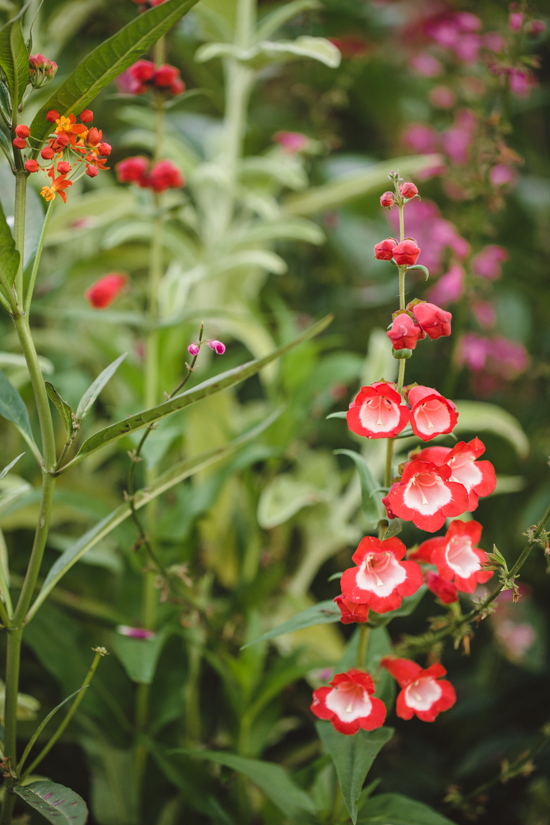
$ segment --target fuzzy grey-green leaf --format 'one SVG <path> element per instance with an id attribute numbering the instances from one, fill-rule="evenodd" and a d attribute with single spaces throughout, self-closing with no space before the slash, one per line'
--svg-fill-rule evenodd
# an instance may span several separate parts
<path id="1" fill-rule="evenodd" d="M 88 818 L 88 810 L 84 801 L 77 793 L 62 785 L 46 780 L 34 782 L 24 786 L 18 785 L 14 786 L 14 792 L 30 806 L 37 811 L 47 820 L 54 825 L 85 825 Z"/>

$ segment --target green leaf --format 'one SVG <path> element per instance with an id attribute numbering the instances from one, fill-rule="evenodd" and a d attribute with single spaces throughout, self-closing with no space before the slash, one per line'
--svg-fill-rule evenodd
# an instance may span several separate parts
<path id="1" fill-rule="evenodd" d="M 288 352 L 301 343 L 318 334 L 325 329 L 332 320 L 332 316 L 329 315 L 311 327 L 291 342 L 281 346 L 263 358 L 248 362 L 240 366 L 212 378 L 160 405 L 120 421 L 96 433 L 85 441 L 76 455 L 65 467 L 70 467 L 97 450 L 125 436 L 214 394 L 239 383 L 256 374 L 265 366 Z"/>
<path id="2" fill-rule="evenodd" d="M 347 417 L 347 411 L 339 411 L 331 413 L 327 417 L 326 415 L 326 420 L 333 419 L 346 419 Z"/>
<path id="3" fill-rule="evenodd" d="M 20 256 L 15 247 L 15 243 L 10 228 L 7 223 L 1 202 L 0 205 L 0 279 L 7 293 L 13 284 L 19 265 Z"/>
<path id="4" fill-rule="evenodd" d="M 34 744 L 48 723 L 59 710 L 68 702 L 79 694 L 82 690 L 86 690 L 88 686 L 85 685 L 68 696 L 49 713 L 38 726 L 29 741 L 18 765 L 18 772 L 21 776 L 22 769 L 31 750 Z"/>
<path id="5" fill-rule="evenodd" d="M 153 680 L 155 669 L 163 646 L 167 639 L 167 634 L 163 633 L 156 634 L 153 638 L 145 639 L 138 639 L 129 637 L 116 633 L 111 636 L 112 647 L 123 666 L 129 678 L 136 683 L 151 684 Z"/>
<path id="6" fill-rule="evenodd" d="M 240 649 L 244 649 L 252 645 L 272 639 L 282 635 L 316 625 L 336 622 L 340 620 L 341 613 L 338 607 L 333 600 L 327 600 L 307 608 L 282 624 L 245 645 Z"/>
<path id="7" fill-rule="evenodd" d="M 369 798 L 359 816 L 358 825 L 370 825 L 376 823 L 380 825 L 455 825 L 451 820 L 434 811 L 431 807 L 400 794 L 388 793 Z"/>
<path id="8" fill-rule="evenodd" d="M 4 373 L 0 369 L 0 415 L 15 424 L 18 430 L 26 437 L 32 439 L 32 434 L 28 412 L 24 402 L 18 391 L 13 386 Z"/>
<path id="9" fill-rule="evenodd" d="M 287 817 L 291 818 L 302 817 L 315 812 L 314 804 L 309 795 L 295 784 L 288 774 L 281 766 L 274 763 L 241 757 L 230 753 L 207 751 L 176 750 L 171 753 L 184 753 L 192 755 L 198 758 L 207 759 L 216 763 L 230 768 L 246 776 L 254 782 L 262 791 L 283 813 Z"/>
<path id="10" fill-rule="evenodd" d="M 385 516 L 385 510 L 382 504 L 380 493 L 375 491 L 379 490 L 380 484 L 372 475 L 369 467 L 363 456 L 354 451 L 345 449 L 334 450 L 334 455 L 345 455 L 352 459 L 359 473 L 361 487 L 362 505 L 363 514 L 368 521 L 377 521 Z"/>
<path id="11" fill-rule="evenodd" d="M 130 23 L 87 55 L 38 112 L 31 125 L 31 136 L 40 141 L 44 140 L 50 132 L 51 126 L 46 119 L 47 113 L 51 108 L 66 116 L 73 112 L 77 114 L 89 105 L 101 90 L 121 73 L 140 58 L 161 37 L 195 4 L 197 0 L 169 0 L 138 16 Z"/>
<path id="12" fill-rule="evenodd" d="M 16 118 L 18 105 L 22 98 L 29 79 L 29 58 L 22 31 L 20 19 L 23 10 L 18 15 L 7 23 L 0 31 L 0 66 L 4 71 L 7 79 L 11 97 L 12 111 Z"/>
<path id="13" fill-rule="evenodd" d="M 357 734 L 349 736 L 337 732 L 328 721 L 319 721 L 315 726 L 319 736 L 332 759 L 335 766 L 342 794 L 353 823 L 357 823 L 358 809 L 357 803 L 366 777 L 378 753 L 394 734 L 394 728 L 384 727 L 371 731 L 359 730 Z"/>
<path id="14" fill-rule="evenodd" d="M 75 417 L 80 422 L 84 421 L 91 409 L 95 401 L 104 387 L 117 370 L 120 365 L 127 355 L 127 353 L 124 353 L 102 371 L 83 395 L 78 405 Z"/>
<path id="15" fill-rule="evenodd" d="M 19 455 L 6 466 L 0 473 L 0 480 L 4 479 L 7 475 L 10 470 L 19 460 L 25 453 L 22 453 Z"/>
<path id="16" fill-rule="evenodd" d="M 311 221 L 301 218 L 295 218 L 271 223 L 264 222 L 252 225 L 235 238 L 235 246 L 251 243 L 259 243 L 280 240 L 299 240 L 317 245 L 324 244 L 325 236 L 319 226 Z"/>
<path id="17" fill-rule="evenodd" d="M 418 264 L 413 265 L 407 268 L 406 272 L 409 272 L 415 270 L 419 270 L 425 273 L 425 280 L 426 282 L 429 278 L 429 271 L 425 266 Z"/>
<path id="18" fill-rule="evenodd" d="M 403 522 L 400 518 L 395 518 L 389 521 L 389 525 L 384 534 L 384 540 L 398 535 L 402 532 L 403 526 Z"/>
<path id="19" fill-rule="evenodd" d="M 263 529 L 270 529 L 286 522 L 304 507 L 314 505 L 327 499 L 327 494 L 320 490 L 312 484 L 296 479 L 289 474 L 281 474 L 273 479 L 263 490 L 259 500 L 257 514 L 258 522 Z"/>
<path id="20" fill-rule="evenodd" d="M 68 405 L 50 382 L 45 381 L 46 391 L 57 409 L 63 421 L 66 430 L 67 436 L 71 435 L 73 428 L 72 408 Z"/>
<path id="21" fill-rule="evenodd" d="M 195 60 L 200 63 L 207 62 L 215 58 L 232 58 L 257 69 L 276 61 L 286 61 L 305 57 L 319 61 L 332 68 L 336 68 L 340 64 L 341 58 L 340 50 L 327 39 L 320 37 L 314 37 L 303 35 L 292 41 L 262 41 L 247 49 L 228 43 L 207 43 L 200 47 L 195 54 Z"/>
<path id="22" fill-rule="evenodd" d="M 88 810 L 84 801 L 78 794 L 62 785 L 46 780 L 34 782 L 26 786 L 16 785 L 13 790 L 22 799 L 51 823 L 55 825 L 85 825 L 88 817 Z"/>
<path id="23" fill-rule="evenodd" d="M 263 17 L 258 24 L 256 29 L 255 36 L 257 40 L 263 40 L 268 38 L 293 18 L 304 11 L 322 8 L 322 4 L 317 0 L 292 0 L 294 1 L 285 3 Z"/>
<path id="24" fill-rule="evenodd" d="M 417 172 L 435 165 L 440 157 L 436 155 L 423 155 L 421 156 L 410 156 L 390 159 L 381 163 L 374 164 L 363 172 L 357 172 L 341 177 L 322 186 L 311 188 L 303 194 L 290 195 L 283 203 L 283 212 L 287 214 L 293 214 L 305 216 L 313 215 L 336 208 L 345 203 L 373 192 L 377 192 L 382 187 L 387 187 L 387 175 L 389 169 L 399 169 L 400 173 L 410 178 Z"/>
<path id="25" fill-rule="evenodd" d="M 404 598 L 400 608 L 381 615 L 376 622 L 376 626 L 380 628 L 385 626 L 394 618 L 407 616 L 413 613 L 427 591 L 426 585 L 422 585 L 417 592 L 410 596 Z"/>
<path id="26" fill-rule="evenodd" d="M 459 417 L 453 433 L 466 432 L 476 433 L 480 431 L 491 432 L 507 440 L 516 451 L 520 458 L 526 458 L 529 452 L 529 441 L 518 420 L 508 412 L 495 405 L 483 402 L 473 401 L 456 401 L 456 405 Z"/>
<path id="27" fill-rule="evenodd" d="M 271 425 L 281 414 L 281 409 L 277 410 L 262 423 L 243 435 L 226 444 L 180 462 L 159 476 L 147 490 L 138 491 L 135 497 L 135 509 L 139 510 L 155 498 L 185 479 L 217 462 L 251 441 Z M 124 503 L 86 533 L 60 556 L 49 571 L 38 595 L 27 616 L 27 623 L 63 576 L 80 558 L 132 514 L 129 504 Z"/>

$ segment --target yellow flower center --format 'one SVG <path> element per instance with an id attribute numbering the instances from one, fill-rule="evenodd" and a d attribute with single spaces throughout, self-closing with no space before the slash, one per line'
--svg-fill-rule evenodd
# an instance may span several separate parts
<path id="1" fill-rule="evenodd" d="M 66 132 L 71 132 L 73 125 L 68 117 L 62 116 L 56 122 L 57 129 L 56 130 L 57 133 Z"/>

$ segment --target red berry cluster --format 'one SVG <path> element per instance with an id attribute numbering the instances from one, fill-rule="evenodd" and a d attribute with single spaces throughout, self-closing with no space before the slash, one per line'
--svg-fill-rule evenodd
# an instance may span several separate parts
<path id="1" fill-rule="evenodd" d="M 116 165 L 116 171 L 119 182 L 124 183 L 133 183 L 142 188 L 148 188 L 157 194 L 171 188 L 180 188 L 184 186 L 185 181 L 179 169 L 170 160 L 162 160 L 155 163 L 151 166 L 149 159 L 144 156 L 136 156 L 125 159 Z"/>

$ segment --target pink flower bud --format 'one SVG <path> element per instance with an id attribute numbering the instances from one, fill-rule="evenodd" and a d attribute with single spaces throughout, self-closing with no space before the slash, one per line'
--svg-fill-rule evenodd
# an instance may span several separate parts
<path id="1" fill-rule="evenodd" d="M 404 182 L 400 188 L 400 192 L 403 198 L 408 199 L 412 198 L 418 194 L 418 189 L 413 183 L 409 182 Z"/>
<path id="2" fill-rule="evenodd" d="M 226 349 L 225 345 L 221 342 L 217 340 L 208 340 L 207 344 L 216 354 L 221 355 L 225 353 Z"/>
<path id="3" fill-rule="evenodd" d="M 388 238 L 383 241 L 375 245 L 374 249 L 375 255 L 376 260 L 384 260 L 388 261 L 392 259 L 393 250 L 397 245 L 397 241 L 392 238 Z"/>
<path id="4" fill-rule="evenodd" d="M 413 239 L 406 239 L 394 247 L 392 251 L 393 257 L 396 263 L 400 266 L 406 265 L 411 266 L 415 264 L 419 255 L 421 250 Z"/>
<path id="5" fill-rule="evenodd" d="M 33 173 L 39 171 L 41 167 L 37 161 L 33 159 L 26 161 L 25 166 L 25 168 L 28 172 Z"/>
<path id="6" fill-rule="evenodd" d="M 443 337 L 451 335 L 451 324 L 452 314 L 431 303 L 425 302 L 421 302 L 414 304 L 412 302 L 406 306 L 413 314 L 417 322 L 427 335 L 433 340 Z"/>
<path id="7" fill-rule="evenodd" d="M 282 131 L 276 133 L 272 139 L 279 144 L 283 150 L 290 154 L 294 154 L 305 149 L 308 143 L 308 137 L 302 133 Z"/>
<path id="8" fill-rule="evenodd" d="M 528 32 L 534 35 L 538 35 L 545 31 L 547 25 L 541 20 L 532 20 L 528 26 Z"/>
<path id="9" fill-rule="evenodd" d="M 155 632 L 144 628 L 133 627 L 129 626 L 119 625 L 116 629 L 119 634 L 126 636 L 130 638 L 146 640 L 152 639 L 156 636 Z"/>
<path id="10" fill-rule="evenodd" d="M 30 134 L 30 130 L 28 126 L 21 124 L 16 127 L 15 130 L 17 137 L 22 138 L 28 138 Z"/>
<path id="11" fill-rule="evenodd" d="M 187 347 L 188 351 L 193 357 L 197 356 L 200 350 L 200 348 L 198 344 L 193 342 Z"/>
<path id="12" fill-rule="evenodd" d="M 382 195 L 380 199 L 380 203 L 382 207 L 390 207 L 394 205 L 395 201 L 395 196 L 391 191 L 387 191 Z"/>
<path id="13" fill-rule="evenodd" d="M 450 604 L 458 601 L 459 600 L 457 588 L 453 582 L 445 580 L 434 571 L 430 570 L 426 575 L 426 584 L 429 590 L 435 594 L 444 604 Z"/>
<path id="14" fill-rule="evenodd" d="M 97 280 L 85 293 L 85 297 L 94 308 L 103 309 L 109 306 L 116 298 L 128 281 L 128 276 L 118 273 L 110 273 Z"/>
<path id="15" fill-rule="evenodd" d="M 520 31 L 523 23 L 524 15 L 518 12 L 511 12 L 509 18 L 509 29 L 516 32 Z"/>
<path id="16" fill-rule="evenodd" d="M 67 174 L 71 171 L 71 167 L 70 163 L 65 161 L 62 161 L 58 163 L 57 167 L 57 171 L 61 174 Z"/>
<path id="17" fill-rule="evenodd" d="M 21 138 L 15 138 L 13 141 L 13 145 L 20 150 L 26 148 L 28 144 L 27 143 L 25 139 Z"/>
<path id="18" fill-rule="evenodd" d="M 46 116 L 46 120 L 53 123 L 57 121 L 60 117 L 59 111 L 55 110 L 49 110 Z"/>
<path id="19" fill-rule="evenodd" d="M 93 121 L 93 113 L 90 109 L 85 109 L 80 113 L 79 117 L 82 123 L 88 123 Z"/>
<path id="20" fill-rule="evenodd" d="M 392 342 L 393 348 L 396 351 L 404 349 L 414 350 L 416 342 L 426 337 L 426 333 L 422 329 L 406 312 L 397 315 L 393 320 L 392 328 L 386 333 Z"/>
<path id="21" fill-rule="evenodd" d="M 94 147 L 98 145 L 101 141 L 102 136 L 102 132 L 95 127 L 92 127 L 88 132 L 86 139 L 87 144 Z"/>

